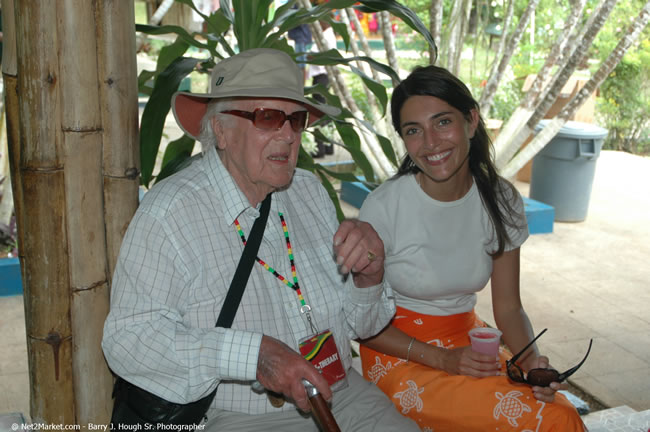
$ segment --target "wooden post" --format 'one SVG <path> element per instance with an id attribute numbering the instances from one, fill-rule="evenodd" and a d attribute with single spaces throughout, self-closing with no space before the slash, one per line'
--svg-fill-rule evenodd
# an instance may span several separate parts
<path id="1" fill-rule="evenodd" d="M 33 422 L 77 424 L 84 428 L 90 423 L 105 424 L 110 420 L 112 379 L 101 350 L 101 335 L 109 303 L 110 278 L 123 233 L 137 205 L 138 172 L 137 107 L 134 13 L 133 3 L 114 0 L 60 1 L 43 2 L 16 2 L 17 86 L 20 142 L 10 144 L 19 155 L 18 185 L 22 210 L 18 222 L 24 240 L 22 245 L 27 337 L 31 388 L 30 411 Z"/>

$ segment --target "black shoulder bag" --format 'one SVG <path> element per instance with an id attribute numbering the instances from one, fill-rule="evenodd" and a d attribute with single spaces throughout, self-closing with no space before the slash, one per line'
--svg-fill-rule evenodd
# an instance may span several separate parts
<path id="1" fill-rule="evenodd" d="M 197 401 L 187 404 L 179 404 L 170 402 L 136 386 L 117 376 L 113 392 L 113 396 L 115 400 L 111 421 L 111 429 L 116 430 L 126 429 L 133 430 L 133 425 L 156 425 L 160 424 L 175 425 L 199 425 L 203 419 L 213 400 L 216 393 L 216 388 L 212 393 Z M 257 255 L 268 217 L 271 201 L 271 193 L 262 202 L 259 216 L 252 227 L 250 236 L 244 249 L 215 327 L 229 328 L 232 324 Z"/>

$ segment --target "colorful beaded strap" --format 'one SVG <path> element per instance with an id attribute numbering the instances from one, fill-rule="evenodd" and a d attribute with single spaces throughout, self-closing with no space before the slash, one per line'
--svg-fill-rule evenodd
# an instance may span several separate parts
<path id="1" fill-rule="evenodd" d="M 268 271 L 272 274 L 279 280 L 291 288 L 296 292 L 301 304 L 301 313 L 305 313 L 308 321 L 313 330 L 316 331 L 316 330 L 312 322 L 310 314 L 311 308 L 305 301 L 300 288 L 297 276 L 295 261 L 287 224 L 282 213 L 278 212 L 279 217 L 281 222 L 285 239 L 293 279 L 293 283 L 291 282 L 260 258 L 256 256 L 257 262 L 263 266 Z M 234 220 L 236 229 L 239 234 L 243 244 L 246 245 L 246 238 L 237 218 Z"/>

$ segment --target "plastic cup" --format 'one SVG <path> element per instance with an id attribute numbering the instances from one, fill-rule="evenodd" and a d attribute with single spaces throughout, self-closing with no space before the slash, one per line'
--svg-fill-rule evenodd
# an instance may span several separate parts
<path id="1" fill-rule="evenodd" d="M 470 330 L 469 334 L 473 351 L 480 353 L 497 356 L 499 351 L 500 341 L 502 333 L 500 330 L 493 328 L 475 328 Z"/>

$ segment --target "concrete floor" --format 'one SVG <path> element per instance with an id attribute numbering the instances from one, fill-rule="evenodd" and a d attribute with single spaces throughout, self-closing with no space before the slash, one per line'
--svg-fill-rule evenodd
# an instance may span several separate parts
<path id="1" fill-rule="evenodd" d="M 523 302 L 536 330 L 548 327 L 548 331 L 539 341 L 540 348 L 557 368 L 563 370 L 575 365 L 584 356 L 590 337 L 595 340 L 587 363 L 570 379 L 573 383 L 609 407 L 628 406 L 638 411 L 650 409 L 650 275 L 650 159 L 623 153 L 606 151 L 598 158 L 587 220 L 579 223 L 554 223 L 554 233 L 532 235 L 522 248 L 521 290 Z M 0 297 L 0 415 L 13 412 L 29 414 L 29 384 L 22 296 Z M 479 295 L 478 313 L 487 321 L 492 322 L 489 287 Z M 516 186 L 526 196 L 528 191 L 528 183 L 517 182 Z M 353 214 L 356 210 L 346 207 L 347 214 Z"/>
<path id="2" fill-rule="evenodd" d="M 603 152 L 598 160 L 587 219 L 580 223 L 554 223 L 554 233 L 532 235 L 522 248 L 521 282 L 523 302 L 536 330 L 550 329 L 539 341 L 540 349 L 547 354 L 558 369 L 565 370 L 577 363 L 585 354 L 590 337 L 594 340 L 591 355 L 581 369 L 570 380 L 609 407 L 626 405 L 639 411 L 650 409 L 650 291 L 650 172 L 650 159 L 617 152 Z M 489 295 L 486 289 L 480 298 L 478 311 L 484 316 L 490 316 Z M 518 188 L 526 195 L 528 184 L 517 183 Z"/>

